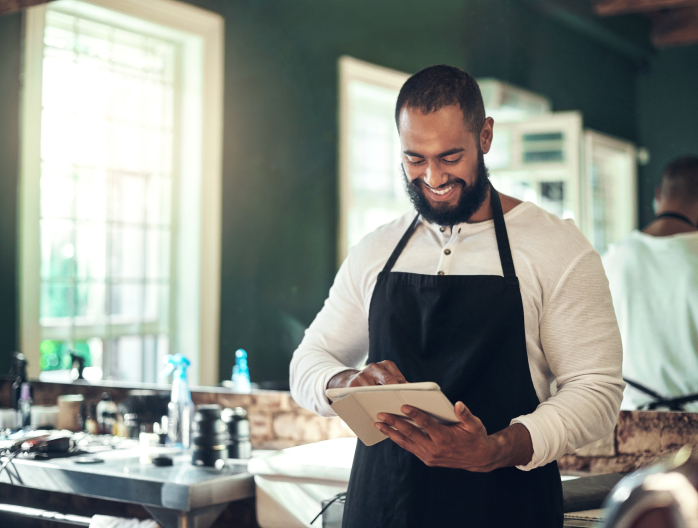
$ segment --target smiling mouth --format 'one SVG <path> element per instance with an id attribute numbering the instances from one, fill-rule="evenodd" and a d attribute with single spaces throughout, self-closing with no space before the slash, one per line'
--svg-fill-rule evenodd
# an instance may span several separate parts
<path id="1" fill-rule="evenodd" d="M 450 185 L 450 186 L 440 189 L 434 189 L 430 187 L 428 187 L 429 190 L 434 193 L 440 195 L 444 195 L 451 191 L 453 189 L 454 185 Z"/>

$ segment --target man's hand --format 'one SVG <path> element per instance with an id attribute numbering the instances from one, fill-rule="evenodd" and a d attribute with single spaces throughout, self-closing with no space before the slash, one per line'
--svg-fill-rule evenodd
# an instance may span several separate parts
<path id="1" fill-rule="evenodd" d="M 379 385 L 398 384 L 407 383 L 405 378 L 396 366 L 394 362 L 388 360 L 370 364 L 361 370 L 354 369 L 341 372 L 334 376 L 328 383 L 327 388 L 341 388 L 361 386 Z"/>
<path id="2" fill-rule="evenodd" d="M 402 412 L 413 420 L 418 427 L 399 417 L 379 412 L 376 427 L 398 445 L 414 454 L 428 466 L 437 467 L 460 468 L 475 472 L 488 472 L 501 467 L 527 464 L 533 456 L 533 449 L 531 439 L 527 429 L 522 424 L 514 424 L 499 432 L 488 436 L 485 428 L 480 420 L 472 414 L 462 402 L 455 404 L 455 412 L 461 423 L 450 425 L 442 425 L 423 412 L 413 407 L 406 405 L 401 408 Z"/>

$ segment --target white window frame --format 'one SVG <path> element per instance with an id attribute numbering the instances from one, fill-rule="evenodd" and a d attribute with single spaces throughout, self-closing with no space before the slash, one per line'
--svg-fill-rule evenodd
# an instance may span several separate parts
<path id="1" fill-rule="evenodd" d="M 177 137 L 182 146 L 187 146 L 175 167 L 178 189 L 177 196 L 173 196 L 176 237 L 174 267 L 177 271 L 172 287 L 176 292 L 170 335 L 177 350 L 191 359 L 190 379 L 193 384 L 214 385 L 219 382 L 221 215 L 224 52 L 224 19 L 219 15 L 175 0 L 81 0 L 89 3 L 91 15 L 103 8 L 157 24 L 182 46 L 184 63 L 195 60 L 202 64 L 201 75 L 190 71 L 183 77 L 184 89 L 198 96 L 182 103 Z M 28 375 L 38 379 L 41 335 L 40 328 L 40 150 L 42 99 L 43 39 L 47 4 L 28 8 L 25 15 L 25 53 L 21 110 L 21 148 L 19 194 L 19 281 L 20 345 L 29 362 Z M 198 200 L 200 215 L 193 219 L 186 204 Z M 70 0 L 65 0 L 59 4 L 61 10 L 71 9 L 71 3 L 79 15 L 80 7 Z"/>
<path id="2" fill-rule="evenodd" d="M 351 160 L 351 129 L 349 87 L 350 83 L 355 80 L 397 91 L 401 88 L 405 81 L 409 78 L 408 74 L 366 62 L 347 56 L 341 56 L 338 61 L 339 77 L 339 174 L 338 197 L 340 206 L 337 254 L 338 266 L 346 258 L 348 241 L 348 218 L 352 203 Z"/>

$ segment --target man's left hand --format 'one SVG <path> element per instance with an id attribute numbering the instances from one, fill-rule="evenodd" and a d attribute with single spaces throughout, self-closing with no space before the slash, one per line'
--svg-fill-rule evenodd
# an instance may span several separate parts
<path id="1" fill-rule="evenodd" d="M 415 422 L 417 426 L 395 415 L 380 413 L 376 427 L 398 445 L 414 454 L 428 466 L 466 469 L 475 472 L 488 472 L 500 467 L 527 464 L 531 459 L 533 452 L 530 436 L 527 429 L 520 424 L 515 424 L 494 435 L 489 435 L 479 418 L 475 417 L 462 402 L 458 402 L 453 410 L 461 422 L 451 425 L 440 424 L 425 413 L 413 407 L 406 405 L 401 408 L 402 412 Z"/>

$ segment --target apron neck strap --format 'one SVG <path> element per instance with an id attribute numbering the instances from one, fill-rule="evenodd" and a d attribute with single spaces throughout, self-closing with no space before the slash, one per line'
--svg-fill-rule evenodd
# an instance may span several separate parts
<path id="1" fill-rule="evenodd" d="M 409 240 L 414 232 L 419 221 L 420 216 L 418 213 L 406 231 L 403 235 L 398 244 L 395 248 L 390 257 L 383 268 L 383 272 L 388 273 L 391 271 L 398 258 Z"/>
<path id="2" fill-rule="evenodd" d="M 500 259 L 504 277 L 508 279 L 513 276 L 514 281 L 518 283 L 516 276 L 506 228 L 500 199 L 498 193 L 490 183 L 490 199 L 493 213 L 495 230 Z M 389 273 L 392 269 L 407 243 L 416 229 L 420 218 L 419 213 L 405 232 L 386 263 L 383 269 L 383 273 Z"/>
<path id="3" fill-rule="evenodd" d="M 663 218 L 671 218 L 679 220 L 685 222 L 693 227 L 697 226 L 686 216 L 682 214 L 672 211 L 668 211 L 656 215 L 655 220 Z"/>
<path id="4" fill-rule="evenodd" d="M 499 195 L 492 185 L 490 185 L 490 200 L 493 214 L 496 237 L 504 278 L 516 277 L 506 226 L 503 216 L 503 212 Z"/>

